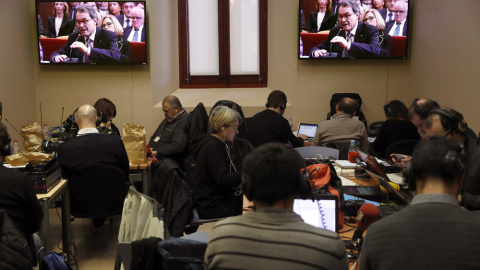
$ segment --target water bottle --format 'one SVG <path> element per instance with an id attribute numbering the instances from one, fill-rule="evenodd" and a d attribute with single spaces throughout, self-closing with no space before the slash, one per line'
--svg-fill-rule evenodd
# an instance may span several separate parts
<path id="1" fill-rule="evenodd" d="M 349 147 L 349 152 L 357 152 L 356 146 L 355 144 L 355 140 L 351 140 Z"/>
<path id="2" fill-rule="evenodd" d="M 39 43 L 39 57 L 40 63 L 43 62 L 43 49 L 40 42 Z"/>
<path id="3" fill-rule="evenodd" d="M 293 131 L 293 123 L 292 118 L 289 118 L 289 124 L 292 131 Z"/>
<path id="4" fill-rule="evenodd" d="M 14 154 L 17 154 L 19 151 L 18 140 L 14 140 L 13 151 Z"/>
<path id="5" fill-rule="evenodd" d="M 49 131 L 47 125 L 48 124 L 44 124 L 44 131 L 43 129 L 44 135 L 44 139 L 48 141 L 49 139 Z"/>
<path id="6" fill-rule="evenodd" d="M 301 37 L 300 38 L 300 57 L 303 57 L 303 43 Z"/>

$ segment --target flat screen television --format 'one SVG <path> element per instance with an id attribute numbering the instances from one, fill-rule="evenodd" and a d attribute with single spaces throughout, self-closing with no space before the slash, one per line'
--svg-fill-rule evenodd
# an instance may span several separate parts
<path id="1" fill-rule="evenodd" d="M 146 11 L 146 1 L 127 2 L 123 1 L 115 2 L 57 2 L 36 0 L 36 14 L 39 61 L 41 65 L 98 65 L 118 65 L 147 64 L 147 48 L 148 42 L 147 38 Z"/>
<path id="2" fill-rule="evenodd" d="M 299 18 L 298 23 L 299 27 L 298 36 L 299 45 L 297 53 L 300 59 L 314 60 L 331 59 L 407 59 L 408 39 L 410 33 L 411 23 L 408 0 L 299 0 Z M 339 5 L 340 1 L 350 3 L 346 5 Z"/>

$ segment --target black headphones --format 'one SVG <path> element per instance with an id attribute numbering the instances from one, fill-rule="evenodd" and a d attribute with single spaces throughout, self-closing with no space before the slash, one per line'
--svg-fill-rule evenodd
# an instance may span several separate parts
<path id="1" fill-rule="evenodd" d="M 456 151 L 452 150 L 448 151 L 444 157 L 441 162 L 442 174 L 449 175 L 456 175 L 458 172 L 463 171 L 466 165 L 467 159 L 466 153 L 464 147 L 461 144 Z M 411 163 L 403 170 L 403 174 L 405 181 L 408 185 L 409 190 L 413 191 L 416 189 L 415 174 L 415 170 Z"/>
<path id="2" fill-rule="evenodd" d="M 0 146 L 0 156 L 1 154 L 4 158 L 5 157 L 11 154 L 10 149 L 10 147 L 11 139 L 9 135 L 7 139 L 5 142 L 5 144 Z"/>
<path id="3" fill-rule="evenodd" d="M 428 114 L 417 104 L 418 98 L 417 98 L 412 102 L 412 106 L 417 114 L 419 115 L 421 119 L 424 119 L 428 117 Z"/>
<path id="4" fill-rule="evenodd" d="M 383 107 L 385 114 L 386 117 L 389 117 L 391 114 L 392 113 L 390 107 L 389 109 L 390 102 L 390 101 L 386 103 Z"/>
<path id="5" fill-rule="evenodd" d="M 468 127 L 468 125 L 463 118 L 459 120 L 459 117 L 456 117 L 456 114 L 452 112 L 445 110 L 441 108 L 435 108 L 429 113 L 432 114 L 436 114 L 444 117 L 448 119 L 453 122 L 452 123 L 453 131 L 454 131 L 461 134 L 465 133 Z M 452 130 L 449 130 L 448 132 L 449 134 Z"/>
<path id="6" fill-rule="evenodd" d="M 286 103 L 280 103 L 280 109 L 283 110 L 286 108 Z"/>

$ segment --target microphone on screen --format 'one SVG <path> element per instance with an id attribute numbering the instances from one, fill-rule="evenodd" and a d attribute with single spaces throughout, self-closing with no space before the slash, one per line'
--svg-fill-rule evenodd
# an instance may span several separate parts
<path id="1" fill-rule="evenodd" d="M 356 163 L 363 167 L 364 167 L 363 163 L 362 162 L 361 157 L 359 153 L 355 151 L 350 151 L 348 154 L 348 158 L 349 162 L 354 163 Z"/>
<path id="2" fill-rule="evenodd" d="M 354 244 L 360 252 L 363 239 L 363 233 L 367 230 L 369 226 L 378 220 L 380 216 L 379 208 L 373 204 L 369 203 L 364 203 L 360 208 L 357 214 L 357 223 L 356 221 L 357 228 L 353 235 L 352 240 Z"/>

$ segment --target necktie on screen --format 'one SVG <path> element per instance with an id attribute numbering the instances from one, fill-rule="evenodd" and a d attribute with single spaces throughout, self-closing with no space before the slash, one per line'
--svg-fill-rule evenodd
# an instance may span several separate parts
<path id="1" fill-rule="evenodd" d="M 138 30 L 140 29 L 134 29 L 135 32 L 134 33 L 132 41 L 137 42 L 138 40 Z"/>
<path id="2" fill-rule="evenodd" d="M 348 33 L 346 36 L 346 41 L 350 43 L 354 40 L 353 39 L 354 35 L 352 33 Z M 344 48 L 342 53 L 342 57 L 349 57 L 348 50 L 347 48 Z"/>
<path id="3" fill-rule="evenodd" d="M 396 27 L 394 31 L 393 36 L 400 36 L 400 33 L 401 23 L 396 23 Z"/>
<path id="4" fill-rule="evenodd" d="M 87 50 L 88 52 L 88 48 L 92 48 L 93 46 L 92 42 L 94 41 L 89 38 L 87 38 L 85 42 L 86 48 L 87 46 Z M 85 52 L 83 61 L 84 63 L 88 63 L 90 62 L 87 53 L 86 54 Z"/>
<path id="5" fill-rule="evenodd" d="M 127 27 L 131 26 L 130 25 L 130 19 L 128 19 L 126 20 L 127 24 Z"/>
<path id="6" fill-rule="evenodd" d="M 388 16 L 388 18 L 387 22 L 392 20 L 392 18 L 393 14 L 391 13 L 389 13 Z"/>

